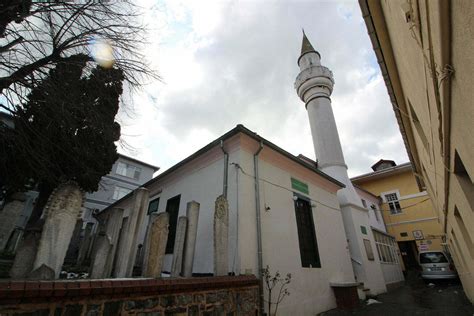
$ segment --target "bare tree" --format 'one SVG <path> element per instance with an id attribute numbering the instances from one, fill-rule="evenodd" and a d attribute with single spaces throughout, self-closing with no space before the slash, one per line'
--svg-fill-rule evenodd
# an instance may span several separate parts
<path id="1" fill-rule="evenodd" d="M 48 3 L 34 2 L 27 0 L 3 0 L 0 6 L 0 92 L 7 100 L 6 104 L 0 104 L 4 110 L 14 113 L 20 107 L 29 91 L 37 85 L 57 63 L 65 61 L 68 57 L 76 55 L 86 59 L 92 61 L 91 46 L 97 41 L 103 41 L 107 43 L 113 48 L 114 66 L 123 71 L 126 80 L 132 88 L 140 85 L 148 78 L 158 79 L 156 73 L 150 69 L 143 55 L 140 51 L 145 43 L 145 27 L 142 23 L 142 8 L 133 4 L 134 0 L 110 1 L 52 1 Z M 95 67 L 94 63 L 89 63 L 90 70 Z"/>

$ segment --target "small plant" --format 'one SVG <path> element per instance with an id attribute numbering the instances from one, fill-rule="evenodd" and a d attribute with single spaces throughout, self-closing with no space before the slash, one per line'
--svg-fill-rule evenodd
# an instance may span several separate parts
<path id="1" fill-rule="evenodd" d="M 270 316 L 277 315 L 278 306 L 282 302 L 285 297 L 291 295 L 287 288 L 287 286 L 291 281 L 291 273 L 289 273 L 283 278 L 277 270 L 274 275 L 271 275 L 269 266 L 267 265 L 262 271 L 263 279 L 268 292 L 268 299 L 265 301 L 268 305 L 268 312 Z M 278 291 L 278 294 L 275 301 L 273 300 L 272 295 Z M 274 306 L 274 311 L 272 314 L 272 306 Z"/>

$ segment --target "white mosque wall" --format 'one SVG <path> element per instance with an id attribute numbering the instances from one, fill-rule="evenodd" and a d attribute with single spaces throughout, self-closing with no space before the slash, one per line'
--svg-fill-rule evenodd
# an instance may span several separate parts
<path id="1" fill-rule="evenodd" d="M 386 229 L 384 221 L 379 198 L 355 186 L 356 193 L 358 194 L 361 199 L 365 201 L 366 206 L 362 206 L 368 210 L 369 219 L 369 223 L 373 228 L 386 233 Z"/>
<path id="2" fill-rule="evenodd" d="M 264 146 L 259 158 L 260 202 L 262 222 L 263 267 L 268 265 L 272 273 L 278 271 L 283 275 L 292 273 L 292 280 L 288 287 L 292 295 L 282 302 L 278 310 L 283 315 L 313 315 L 337 306 L 330 282 L 342 283 L 355 281 L 350 261 L 349 251 L 335 187 L 326 180 L 322 181 L 318 175 L 291 161 L 283 159 Z M 255 211 L 255 191 L 253 178 L 247 176 L 241 178 L 240 195 L 239 239 L 241 258 L 241 271 L 251 271 L 255 273 L 257 266 Z M 302 267 L 300 253 L 294 201 L 294 192 L 311 199 L 313 217 L 321 267 Z M 253 176 L 253 150 L 245 150 L 241 151 L 240 167 Z M 292 177 L 308 184 L 309 194 L 305 194 L 292 189 L 291 182 Z"/>

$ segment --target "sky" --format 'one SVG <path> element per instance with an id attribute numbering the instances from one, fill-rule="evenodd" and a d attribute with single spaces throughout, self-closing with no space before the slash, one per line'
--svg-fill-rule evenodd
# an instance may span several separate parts
<path id="1" fill-rule="evenodd" d="M 294 88 L 294 81 L 299 72 L 297 61 L 300 53 L 303 27 L 313 46 L 321 55 L 321 63 L 333 71 L 335 84 L 331 99 L 336 122 L 350 177 L 371 171 L 370 166 L 382 158 L 394 160 L 397 164 L 409 161 L 381 73 L 377 63 L 357 1 L 273 0 L 232 1 L 220 0 L 188 0 L 158 1 L 140 0 L 145 10 L 144 22 L 149 26 L 148 43 L 143 52 L 151 66 L 157 70 L 163 80 L 150 82 L 138 92 L 132 95 L 134 110 L 120 113 L 118 118 L 122 126 L 123 145 L 118 151 L 161 167 L 160 173 L 182 160 L 236 126 L 241 124 L 295 155 L 302 154 L 311 158 L 315 157 L 308 119 L 304 104 L 298 97 Z"/>

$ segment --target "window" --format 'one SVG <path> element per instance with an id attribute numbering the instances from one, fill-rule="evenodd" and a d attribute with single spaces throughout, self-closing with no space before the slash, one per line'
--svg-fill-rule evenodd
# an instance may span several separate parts
<path id="1" fill-rule="evenodd" d="M 179 210 L 180 199 L 180 195 L 179 195 L 172 198 L 167 201 L 166 210 L 167 213 L 169 213 L 169 228 L 167 244 L 165 253 L 168 254 L 172 254 L 174 251 L 174 247 L 176 231 L 177 222 Z"/>
<path id="2" fill-rule="evenodd" d="M 361 199 L 362 204 L 364 208 L 367 208 L 367 204 L 365 200 L 363 199 Z"/>
<path id="3" fill-rule="evenodd" d="M 374 255 L 373 250 L 371 245 L 370 240 L 366 239 L 363 239 L 364 244 L 368 260 L 373 261 L 374 259 Z"/>
<path id="4" fill-rule="evenodd" d="M 420 262 L 421 264 L 432 263 L 448 263 L 448 261 L 445 255 L 441 252 L 427 252 L 425 253 L 420 253 Z"/>
<path id="5" fill-rule="evenodd" d="M 117 200 L 121 199 L 123 197 L 132 191 L 132 190 L 127 188 L 116 186 L 114 190 L 114 193 L 112 199 Z"/>
<path id="6" fill-rule="evenodd" d="M 474 258 L 474 244 L 469 234 L 469 226 L 466 227 L 463 218 L 460 213 L 456 205 L 454 207 L 454 217 L 458 225 L 461 236 L 465 243 L 469 251 L 472 258 Z"/>
<path id="7" fill-rule="evenodd" d="M 298 196 L 294 202 L 299 244 L 302 267 L 321 267 L 314 225 L 311 206 L 309 201 Z"/>
<path id="8" fill-rule="evenodd" d="M 390 209 L 390 213 L 393 215 L 398 214 L 402 212 L 399 201 L 398 202 L 398 197 L 396 193 L 391 193 L 389 194 L 385 194 L 385 198 L 388 204 Z"/>
<path id="9" fill-rule="evenodd" d="M 368 235 L 367 234 L 367 230 L 365 226 L 360 226 L 362 234 Z"/>
<path id="10" fill-rule="evenodd" d="M 150 201 L 147 214 L 156 213 L 158 210 L 159 202 L 160 198 L 159 197 L 155 199 L 151 201 Z"/>
<path id="11" fill-rule="evenodd" d="M 376 204 L 371 204 L 371 208 L 373 211 L 377 221 L 380 221 L 380 219 L 378 211 L 376 206 L 374 205 Z"/>
<path id="12" fill-rule="evenodd" d="M 464 194 L 471 209 L 474 210 L 474 184 L 464 165 L 464 164 L 457 150 L 455 150 L 454 165 L 454 173 Z"/>
<path id="13" fill-rule="evenodd" d="M 389 263 L 393 264 L 398 263 L 398 257 L 396 249 L 396 244 L 394 238 L 390 236 L 381 233 L 377 231 L 373 230 L 374 237 L 379 260 L 384 263 Z"/>
<path id="14" fill-rule="evenodd" d="M 132 165 L 127 163 L 122 162 L 118 162 L 117 166 L 116 173 L 117 174 L 130 178 L 132 178 L 138 180 L 140 176 L 141 170 L 141 168 Z"/>

